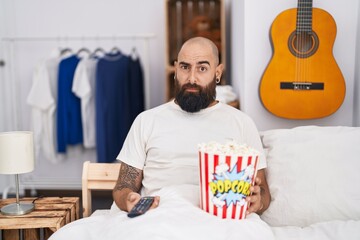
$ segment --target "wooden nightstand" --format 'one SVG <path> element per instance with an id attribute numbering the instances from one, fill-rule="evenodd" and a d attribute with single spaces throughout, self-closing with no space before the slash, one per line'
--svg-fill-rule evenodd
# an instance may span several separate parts
<path id="1" fill-rule="evenodd" d="M 20 202 L 31 202 L 35 200 L 35 210 L 25 215 L 17 216 L 9 216 L 0 214 L 0 228 L 2 231 L 2 240 L 20 239 L 20 230 L 25 240 L 26 239 L 40 239 L 40 236 L 47 240 L 51 235 L 51 234 L 59 229 L 63 226 L 75 220 L 79 219 L 79 197 L 46 197 L 42 198 L 24 198 L 20 199 Z M 5 205 L 16 202 L 16 199 L 4 199 L 0 201 L 0 208 Z"/>

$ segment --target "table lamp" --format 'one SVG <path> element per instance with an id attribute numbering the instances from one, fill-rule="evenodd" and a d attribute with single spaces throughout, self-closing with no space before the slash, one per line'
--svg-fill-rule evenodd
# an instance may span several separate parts
<path id="1" fill-rule="evenodd" d="M 34 167 L 34 155 L 33 136 L 33 132 L 21 131 L 15 131 L 13 132 L 6 132 L 0 133 L 0 174 L 15 174 L 16 188 L 16 203 L 9 204 L 1 208 L 1 213 L 5 215 L 22 215 L 26 214 L 30 212 L 34 209 L 34 203 L 20 203 L 19 198 L 19 178 L 18 174 L 27 173 L 33 171 Z"/>

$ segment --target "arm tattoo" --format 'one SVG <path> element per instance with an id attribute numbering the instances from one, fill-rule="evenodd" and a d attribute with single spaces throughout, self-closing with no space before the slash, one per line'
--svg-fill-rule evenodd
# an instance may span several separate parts
<path id="1" fill-rule="evenodd" d="M 120 171 L 118 179 L 116 184 L 115 189 L 119 191 L 125 188 L 131 189 L 131 190 L 135 192 L 139 192 L 141 187 L 142 174 L 142 170 L 135 168 L 124 163 L 121 163 Z"/>

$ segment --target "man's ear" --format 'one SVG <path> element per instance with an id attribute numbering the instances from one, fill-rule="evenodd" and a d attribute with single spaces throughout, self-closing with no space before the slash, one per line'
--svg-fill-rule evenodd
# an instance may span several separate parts
<path id="1" fill-rule="evenodd" d="M 216 70 L 216 78 L 221 79 L 222 74 L 224 70 L 224 66 L 222 63 L 217 66 L 215 72 Z"/>

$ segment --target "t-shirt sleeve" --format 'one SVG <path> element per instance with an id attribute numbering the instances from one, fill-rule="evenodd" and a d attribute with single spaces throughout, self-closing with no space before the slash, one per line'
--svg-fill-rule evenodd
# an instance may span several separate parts
<path id="1" fill-rule="evenodd" d="M 27 104 L 28 104 L 33 107 L 37 108 L 43 111 L 47 110 L 48 108 L 54 104 L 55 104 L 55 100 L 52 95 L 50 85 L 49 74 L 46 68 L 45 63 L 40 63 L 35 69 L 33 75 L 33 82 L 29 93 L 27 97 Z"/>
<path id="2" fill-rule="evenodd" d="M 144 167 L 146 156 L 146 152 L 145 133 L 144 124 L 142 124 L 142 119 L 140 113 L 134 121 L 128 133 L 121 150 L 117 157 L 117 161 L 118 160 L 132 166 L 142 170 Z"/>
<path id="3" fill-rule="evenodd" d="M 89 78 L 88 74 L 86 70 L 86 64 L 84 60 L 82 61 L 80 61 L 75 71 L 73 80 L 72 91 L 77 97 L 82 98 L 83 98 L 90 94 L 90 89 Z"/>

